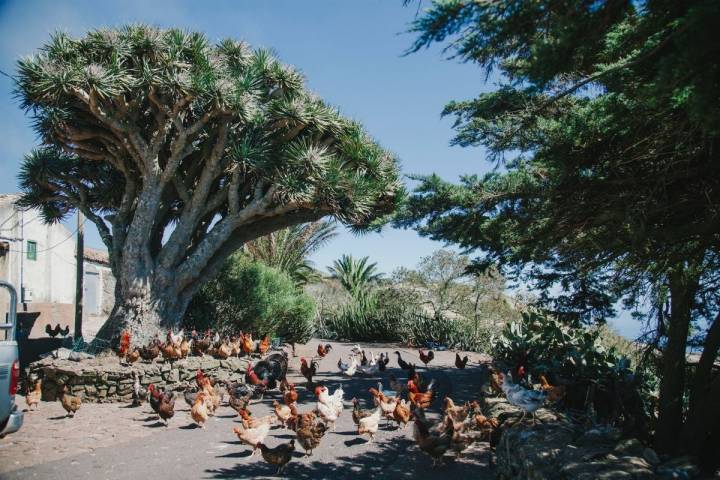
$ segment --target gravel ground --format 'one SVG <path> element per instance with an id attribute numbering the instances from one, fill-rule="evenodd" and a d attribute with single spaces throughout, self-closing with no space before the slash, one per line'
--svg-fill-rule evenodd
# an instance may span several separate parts
<path id="1" fill-rule="evenodd" d="M 0 440 L 0 479 L 50 478 L 57 479 L 133 479 L 144 476 L 179 479 L 275 478 L 275 467 L 265 463 L 259 454 L 249 459 L 250 449 L 239 442 L 231 430 L 237 423 L 235 411 L 222 406 L 203 429 L 196 428 L 190 418 L 187 406 L 180 396 L 176 404 L 176 413 L 168 428 L 158 422 L 148 405 L 136 409 L 120 404 L 84 404 L 74 419 L 61 417 L 64 413 L 59 402 L 42 402 L 39 410 L 26 413 L 25 424 L 20 432 Z M 341 383 L 345 392 L 345 409 L 335 432 L 328 432 L 311 457 L 304 456 L 298 449 L 283 475 L 295 479 L 348 478 L 402 478 L 425 479 L 456 475 L 460 478 L 494 479 L 494 472 L 488 467 L 489 455 L 486 443 L 473 446 L 459 460 L 446 455 L 446 465 L 434 468 L 430 459 L 417 449 L 412 439 L 412 424 L 404 430 L 394 426 L 381 428 L 373 444 L 357 434 L 351 415 L 351 398 L 358 397 L 367 409 L 373 406 L 367 388 L 385 380 L 389 372 L 404 379 L 393 354 L 387 371 L 374 378 L 341 378 L 337 368 L 338 358 L 346 359 L 353 345 L 331 342 L 334 347 L 330 355 L 321 360 L 317 381 L 325 382 L 332 392 Z M 448 394 L 457 402 L 476 398 L 479 387 L 477 371 L 479 361 L 488 361 L 484 356 L 470 353 L 470 361 L 465 371 L 454 368 L 454 352 L 436 352 L 436 358 L 422 374 L 436 379 L 439 399 Z M 312 357 L 319 341 L 314 340 L 306 345 L 297 347 L 297 358 L 291 358 L 288 378 L 298 386 L 300 412 L 314 408 L 314 395 L 301 386 L 305 382 L 299 372 L 300 356 Z M 271 447 L 295 437 L 293 432 L 275 426 L 264 442 Z M 272 399 L 280 399 L 279 393 L 271 393 L 250 408 L 255 417 L 271 413 Z M 399 348 L 405 360 L 421 364 L 415 349 Z M 375 352 L 394 351 L 397 347 L 392 345 L 364 344 L 364 348 Z M 24 398 L 17 397 L 18 404 L 24 405 Z"/>

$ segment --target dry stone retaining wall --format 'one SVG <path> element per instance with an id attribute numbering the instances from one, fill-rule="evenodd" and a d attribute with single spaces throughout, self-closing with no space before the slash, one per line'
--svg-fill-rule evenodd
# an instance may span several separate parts
<path id="1" fill-rule="evenodd" d="M 139 375 L 141 384 L 146 388 L 150 383 L 173 390 L 180 390 L 189 385 L 193 385 L 196 372 L 200 368 L 207 376 L 223 380 L 238 380 L 243 379 L 248 360 L 235 358 L 221 360 L 210 357 L 190 357 L 173 363 L 160 361 L 152 363 L 137 362 L 129 366 L 121 365 L 117 357 L 104 356 L 76 361 L 66 359 L 46 358 L 30 365 L 29 376 L 31 380 L 42 378 L 42 399 L 46 401 L 55 401 L 65 383 L 70 386 L 74 395 L 82 395 L 85 402 L 120 402 L 129 401 L 132 397 L 134 379 L 132 372 L 136 371 Z"/>

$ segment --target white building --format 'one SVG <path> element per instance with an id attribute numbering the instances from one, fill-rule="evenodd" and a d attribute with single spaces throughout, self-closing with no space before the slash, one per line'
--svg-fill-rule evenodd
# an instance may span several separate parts
<path id="1" fill-rule="evenodd" d="M 20 297 L 18 308 L 19 317 L 24 325 L 30 328 L 29 338 L 41 338 L 46 336 L 45 329 L 46 325 L 53 327 L 59 323 L 62 328 L 69 326 L 71 334 L 74 326 L 76 271 L 76 235 L 61 224 L 46 225 L 37 210 L 22 210 L 15 205 L 18 195 L 0 195 L 0 279 L 13 283 Z M 86 248 L 84 254 L 84 267 L 83 334 L 92 336 L 106 319 L 112 308 L 114 300 L 114 279 L 110 271 L 107 252 Z"/>

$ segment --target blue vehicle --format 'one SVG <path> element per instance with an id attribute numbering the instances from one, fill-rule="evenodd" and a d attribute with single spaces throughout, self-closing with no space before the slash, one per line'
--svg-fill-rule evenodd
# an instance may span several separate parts
<path id="1" fill-rule="evenodd" d="M 4 313 L 0 318 L 0 438 L 17 431 L 21 428 L 23 421 L 23 414 L 15 404 L 15 395 L 17 391 L 20 373 L 19 354 L 16 338 L 16 318 L 17 296 L 15 288 L 7 282 L 0 281 L 0 312 Z"/>

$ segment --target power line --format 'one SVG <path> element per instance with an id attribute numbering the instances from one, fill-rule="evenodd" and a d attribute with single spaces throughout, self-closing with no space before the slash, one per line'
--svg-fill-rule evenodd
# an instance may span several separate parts
<path id="1" fill-rule="evenodd" d="M 36 253 L 41 253 L 49 251 L 57 247 L 65 242 L 74 236 L 78 231 L 80 227 L 76 227 L 76 228 L 69 236 L 55 244 L 50 247 L 40 250 L 36 250 Z M 18 250 L 11 249 L 8 251 L 23 253 L 21 254 L 27 253 L 27 250 Z M 87 220 L 86 218 L 82 223 L 83 227 Z"/>

